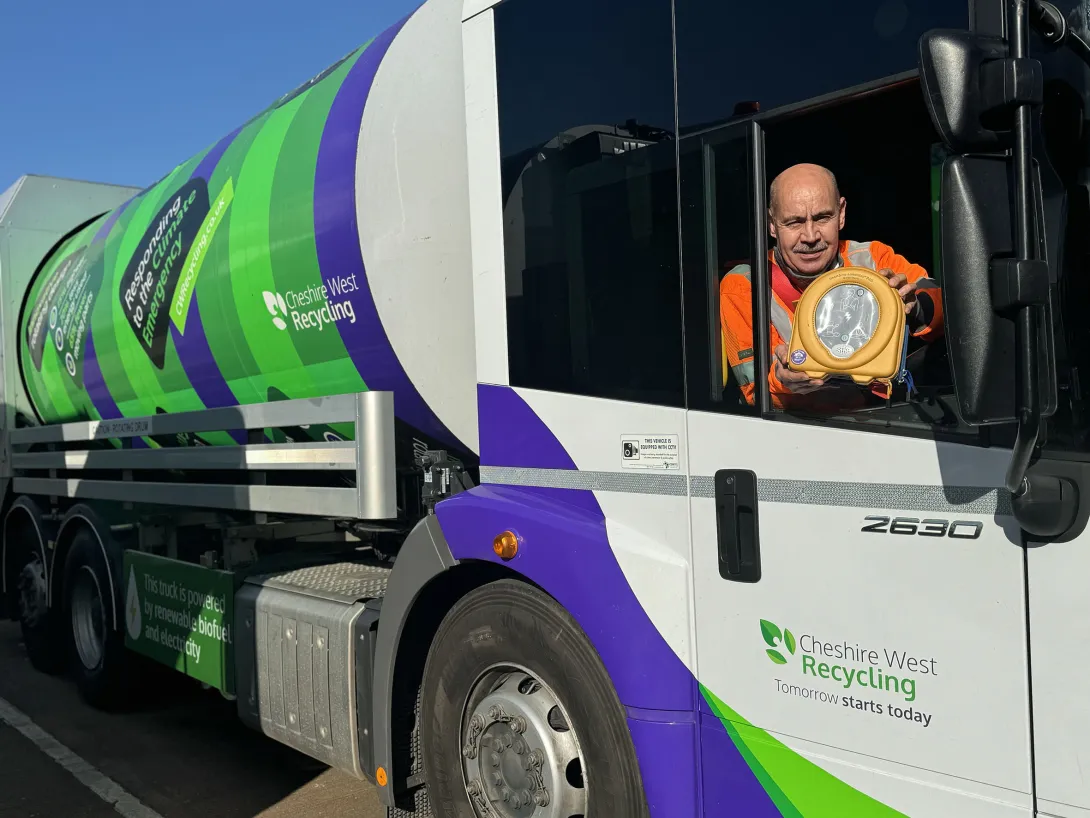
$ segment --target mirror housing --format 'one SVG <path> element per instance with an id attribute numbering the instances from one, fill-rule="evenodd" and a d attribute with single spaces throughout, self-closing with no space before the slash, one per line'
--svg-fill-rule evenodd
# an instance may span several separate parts
<path id="1" fill-rule="evenodd" d="M 1005 59 L 1010 51 L 1006 41 L 998 37 L 984 36 L 958 30 L 936 30 L 924 33 L 919 44 L 919 58 L 920 78 L 926 104 L 933 123 L 947 147 L 955 153 L 1002 150 L 1009 127 L 998 131 L 985 124 L 985 111 L 987 104 L 981 91 L 981 70 L 984 63 Z"/>
<path id="2" fill-rule="evenodd" d="M 941 194 L 941 221 L 944 313 L 951 367 L 961 415 L 968 425 L 1012 423 L 1018 420 L 1016 311 L 1023 300 L 1044 299 L 1044 305 L 1038 308 L 1038 350 L 1043 352 L 1039 375 L 1039 401 L 1042 417 L 1054 414 L 1058 403 L 1051 305 L 1047 273 L 1037 262 L 1014 262 L 1015 250 L 1011 226 L 1013 222 L 1014 170 L 1011 160 L 1002 156 L 955 156 L 943 163 Z M 1035 164 L 1032 177 L 1034 233 L 1043 237 L 1043 208 L 1040 177 Z M 1036 258 L 1045 258 L 1044 241 L 1040 242 Z"/>

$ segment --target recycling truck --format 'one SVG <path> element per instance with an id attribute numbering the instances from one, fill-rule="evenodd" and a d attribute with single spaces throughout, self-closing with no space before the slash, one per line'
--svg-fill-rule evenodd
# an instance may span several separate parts
<path id="1" fill-rule="evenodd" d="M 37 670 L 71 675 L 90 707 L 119 708 L 136 685 L 169 667 L 233 701 L 240 720 L 268 737 L 375 785 L 391 815 L 492 818 L 983 817 L 1090 816 L 1090 592 L 1088 357 L 1090 17 L 1083 0 L 848 0 L 814 15 L 806 0 L 759 5 L 639 0 L 623 7 L 590 0 L 430 0 L 144 189 L 27 174 L 0 196 L 2 599 Z M 944 334 L 925 343 L 905 332 L 903 361 L 881 397 L 861 385 L 852 410 L 807 411 L 773 402 L 771 179 L 799 161 L 831 169 L 843 200 L 814 223 L 840 218 L 842 240 L 883 242 L 927 270 Z M 719 290 L 724 273 L 749 268 L 755 344 L 727 365 Z"/>

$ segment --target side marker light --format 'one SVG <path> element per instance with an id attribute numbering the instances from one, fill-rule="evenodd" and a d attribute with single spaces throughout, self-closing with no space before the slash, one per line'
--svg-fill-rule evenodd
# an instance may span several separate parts
<path id="1" fill-rule="evenodd" d="M 505 561 L 513 559 L 518 552 L 519 544 L 519 537 L 512 531 L 508 530 L 501 533 L 494 539 L 493 548 L 495 554 Z"/>

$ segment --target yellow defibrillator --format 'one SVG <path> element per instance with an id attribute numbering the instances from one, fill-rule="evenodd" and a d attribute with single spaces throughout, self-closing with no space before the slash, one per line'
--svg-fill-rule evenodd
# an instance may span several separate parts
<path id="1" fill-rule="evenodd" d="M 789 368 L 815 379 L 847 377 L 887 399 L 892 394 L 893 382 L 904 382 L 908 374 L 905 367 L 908 337 L 904 307 L 900 295 L 879 272 L 864 267 L 844 267 L 821 275 L 804 291 L 796 306 L 788 352 Z"/>

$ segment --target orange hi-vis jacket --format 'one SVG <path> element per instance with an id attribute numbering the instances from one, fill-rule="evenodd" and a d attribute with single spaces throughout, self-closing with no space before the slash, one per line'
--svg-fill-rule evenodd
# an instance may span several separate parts
<path id="1" fill-rule="evenodd" d="M 851 410 L 865 405 L 864 391 L 851 385 L 844 388 L 828 387 L 803 395 L 793 393 L 783 386 L 775 375 L 775 347 L 790 344 L 792 322 L 797 301 L 780 296 L 795 289 L 776 263 L 773 251 L 769 251 L 770 276 L 775 283 L 778 279 L 787 286 L 773 287 L 770 309 L 770 349 L 772 363 L 768 375 L 770 397 L 774 407 L 781 410 L 800 410 L 822 412 Z M 752 322 L 751 269 L 749 264 L 740 264 L 731 269 L 720 282 L 720 315 L 722 334 L 724 383 L 728 366 L 749 405 L 755 403 L 754 342 Z M 912 332 L 912 336 L 928 342 L 941 338 L 943 325 L 941 290 L 921 266 L 911 263 L 881 242 L 858 242 L 845 240 L 840 243 L 838 266 L 866 267 L 875 270 L 889 269 L 916 283 L 918 300 L 930 298 L 930 309 L 923 310 L 928 322 Z"/>

